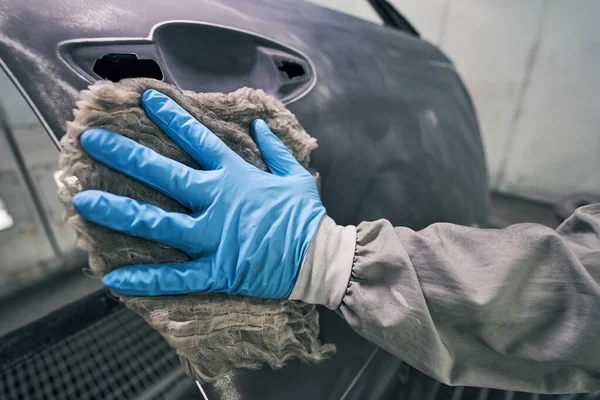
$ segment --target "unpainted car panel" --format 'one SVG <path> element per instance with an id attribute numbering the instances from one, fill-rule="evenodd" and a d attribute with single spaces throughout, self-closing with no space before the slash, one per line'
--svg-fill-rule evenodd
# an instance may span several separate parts
<path id="1" fill-rule="evenodd" d="M 0 0 L 0 7 L 3 11 L 0 27 L 0 58 L 4 67 L 21 87 L 47 128 L 57 139 L 61 137 L 79 91 L 86 87 L 95 75 L 76 69 L 78 60 L 65 57 L 65 44 L 94 41 L 100 43 L 129 43 L 151 42 L 153 29 L 164 24 L 214 25 L 259 36 L 275 43 L 272 47 L 305 62 L 311 85 L 297 93 L 279 93 L 309 133 L 320 141 L 311 165 L 321 173 L 322 198 L 329 215 L 341 224 L 357 224 L 361 221 L 387 218 L 394 224 L 419 229 L 439 220 L 469 225 L 486 225 L 488 211 L 486 167 L 478 125 L 471 101 L 451 62 L 435 47 L 411 35 L 299 1 L 289 0 L 257 0 L 250 2 L 239 0 L 186 0 L 171 2 L 154 0 L 54 1 L 51 7 L 41 0 L 18 1 Z M 242 398 L 332 399 L 342 397 L 359 398 L 357 393 L 383 393 L 398 382 L 396 374 L 382 375 L 379 380 L 366 385 L 360 378 L 382 363 L 401 369 L 402 363 L 352 332 L 339 316 L 328 310 L 322 310 L 322 340 L 338 344 L 338 356 L 316 367 L 292 363 L 281 371 L 262 370 L 239 373 L 234 378 L 234 386 Z M 169 65 L 168 42 L 154 55 L 166 74 L 183 89 L 194 89 L 185 84 L 210 69 L 212 90 L 218 89 L 219 70 L 225 61 L 236 63 L 236 54 L 223 51 L 216 65 L 211 65 L 211 50 L 203 47 L 201 36 L 182 44 L 189 36 L 173 35 L 173 47 L 186 45 L 191 60 L 199 60 L 196 68 L 185 71 Z M 269 90 L 271 82 L 267 73 L 266 79 L 247 79 L 252 84 Z M 222 75 L 224 91 L 233 88 L 227 74 Z M 215 398 L 215 389 L 208 387 L 208 392 Z"/>
<path id="2" fill-rule="evenodd" d="M 384 217 L 397 224 L 421 227 L 436 221 L 451 221 L 466 224 L 482 224 L 487 216 L 487 178 L 480 136 L 470 100 L 451 63 L 433 46 L 407 34 L 298 1 L 182 1 L 174 2 L 109 0 L 99 4 L 93 1 L 56 1 L 50 8 L 41 0 L 22 2 L 2 0 L 3 8 L 8 10 L 1 26 L 0 56 L 7 67 L 21 84 L 56 136 L 61 137 L 65 120 L 69 119 L 77 92 L 89 83 L 65 64 L 58 56 L 58 43 L 74 39 L 147 37 L 154 26 L 168 21 L 187 20 L 228 26 L 258 34 L 299 50 L 314 63 L 317 82 L 309 94 L 289 106 L 309 132 L 319 140 L 320 146 L 314 157 L 314 165 L 323 175 L 323 199 L 330 214 L 340 223 L 357 223 L 364 219 Z M 411 189 L 390 194 L 395 188 L 383 191 L 382 184 L 371 180 L 390 170 L 403 174 Z M 189 43 L 189 50 L 201 58 L 211 58 L 200 46 Z M 395 208 L 373 204 L 380 198 Z"/>

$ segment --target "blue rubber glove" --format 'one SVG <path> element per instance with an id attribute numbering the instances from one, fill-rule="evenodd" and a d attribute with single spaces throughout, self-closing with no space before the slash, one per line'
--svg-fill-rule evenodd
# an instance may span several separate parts
<path id="1" fill-rule="evenodd" d="M 91 157 L 169 196 L 192 210 L 192 215 L 167 211 L 146 203 L 104 192 L 91 190 L 78 193 L 73 199 L 73 207 L 83 218 L 100 225 L 135 236 L 163 243 L 183 251 L 191 257 L 192 262 L 127 266 L 112 271 L 103 278 L 104 284 L 113 291 L 126 295 L 148 296 L 181 294 L 200 291 L 229 293 L 276 299 L 288 297 L 294 287 L 305 253 L 325 212 L 314 179 L 293 157 L 285 146 L 270 130 L 263 120 L 255 120 L 252 125 L 253 136 L 271 173 L 261 171 L 248 163 L 230 149 L 217 137 L 170 98 L 154 90 L 147 90 L 142 97 L 142 105 L 151 119 L 206 170 L 196 170 L 162 156 L 130 139 L 104 129 L 90 129 L 81 136 L 81 145 Z"/>

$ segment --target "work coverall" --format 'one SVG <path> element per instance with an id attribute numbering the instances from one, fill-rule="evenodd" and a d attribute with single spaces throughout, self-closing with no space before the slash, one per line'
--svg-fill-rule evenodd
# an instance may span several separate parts
<path id="1" fill-rule="evenodd" d="M 448 384 L 508 389 L 538 393 L 545 392 L 561 393 L 598 391 L 600 386 L 600 203 L 580 208 L 556 230 L 536 224 L 519 224 L 503 229 L 479 229 L 444 223 L 434 224 L 418 232 L 402 227 L 393 227 L 386 219 L 338 229 L 329 217 L 325 217 L 307 253 L 291 298 L 324 305 L 339 312 L 355 331 L 416 368 Z"/>

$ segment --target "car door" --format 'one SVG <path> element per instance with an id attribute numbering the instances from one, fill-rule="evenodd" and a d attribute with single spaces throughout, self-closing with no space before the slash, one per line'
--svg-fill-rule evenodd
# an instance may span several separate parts
<path id="1" fill-rule="evenodd" d="M 185 0 L 169 2 L 155 0 L 47 1 L 0 0 L 0 63 L 37 115 L 46 132 L 57 145 L 80 90 L 96 80 L 141 76 L 155 77 L 189 90 L 228 92 L 244 86 L 260 88 L 284 101 L 310 134 L 317 138 L 320 146 L 314 153 L 312 165 L 321 175 L 322 198 L 329 215 L 342 225 L 381 218 L 416 229 L 441 221 L 480 226 L 487 223 L 487 178 L 480 134 L 471 100 L 451 62 L 440 51 L 388 15 L 383 26 L 297 0 Z M 411 373 L 407 365 L 355 334 L 335 312 L 321 308 L 321 340 L 337 344 L 337 356 L 315 367 L 292 362 L 281 371 L 264 370 L 237 372 L 232 379 L 233 394 L 211 384 L 203 388 L 210 399 L 235 395 L 245 399 L 320 399 L 389 398 L 403 392 Z M 91 309 L 88 315 L 113 314 L 117 308 L 103 292 L 62 311 L 64 324 L 71 326 Z M 75 335 L 74 330 L 57 329 L 58 334 Z M 22 343 L 25 334 L 13 343 Z"/>

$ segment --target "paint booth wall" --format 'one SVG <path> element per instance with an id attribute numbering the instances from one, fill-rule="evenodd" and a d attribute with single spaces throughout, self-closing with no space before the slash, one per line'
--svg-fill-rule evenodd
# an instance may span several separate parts
<path id="1" fill-rule="evenodd" d="M 600 0 L 391 0 L 394 4 L 425 38 L 441 47 L 453 61 L 466 82 L 477 108 L 488 160 L 491 186 L 498 191 L 548 202 L 569 194 L 583 191 L 600 193 Z M 311 0 L 318 3 L 373 21 L 377 21 L 365 0 Z"/>

